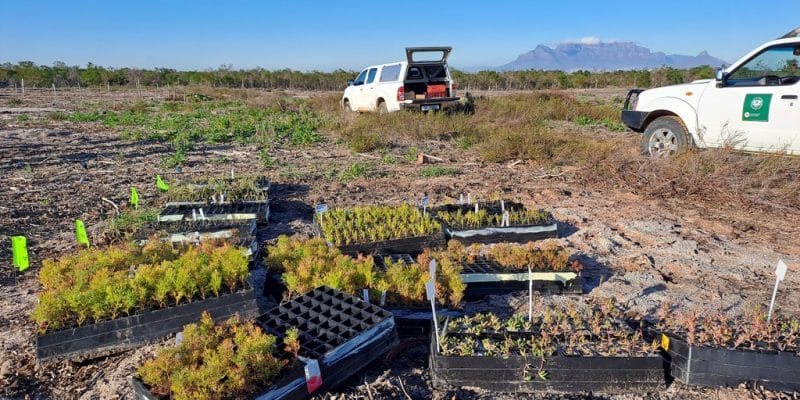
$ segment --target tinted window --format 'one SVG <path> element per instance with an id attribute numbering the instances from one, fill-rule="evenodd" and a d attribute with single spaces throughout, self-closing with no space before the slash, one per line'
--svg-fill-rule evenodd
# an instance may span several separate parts
<path id="1" fill-rule="evenodd" d="M 411 80 L 416 79 L 422 79 L 423 77 L 422 72 L 420 68 L 415 66 L 412 66 L 408 68 L 407 77 L 405 78 Z"/>
<path id="2" fill-rule="evenodd" d="M 384 66 L 381 72 L 380 82 L 388 82 L 395 81 L 399 80 L 399 77 L 401 66 L 400 64 L 396 64 L 392 65 Z"/>
<path id="3" fill-rule="evenodd" d="M 446 70 L 444 65 L 434 65 L 430 66 L 425 66 L 425 71 L 429 79 L 439 79 L 446 78 Z"/>
<path id="4" fill-rule="evenodd" d="M 353 85 L 360 85 L 364 84 L 366 78 L 367 70 L 363 70 L 354 81 Z"/>
<path id="5" fill-rule="evenodd" d="M 371 68 L 369 70 L 366 83 L 368 84 L 373 83 L 374 80 L 377 72 L 377 68 Z"/>

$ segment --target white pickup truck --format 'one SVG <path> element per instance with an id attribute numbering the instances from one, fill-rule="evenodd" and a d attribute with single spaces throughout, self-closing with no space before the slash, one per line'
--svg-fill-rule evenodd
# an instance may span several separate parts
<path id="1" fill-rule="evenodd" d="M 621 116 L 624 123 L 634 131 L 643 133 L 642 151 L 653 156 L 669 156 L 693 146 L 701 148 L 727 146 L 746 151 L 800 153 L 800 72 L 797 67 L 800 62 L 800 27 L 778 39 L 763 44 L 727 68 L 718 70 L 715 79 L 700 80 L 689 83 L 646 90 L 634 89 L 628 93 Z"/>
<path id="2" fill-rule="evenodd" d="M 353 80 L 349 81 L 341 100 L 341 105 L 344 110 L 349 111 L 386 113 L 406 109 L 425 111 L 434 111 L 445 110 L 456 106 L 460 100 L 456 95 L 456 83 L 452 80 L 447 63 L 447 59 L 452 49 L 451 47 L 406 47 L 406 61 L 371 66 L 366 68 Z"/>

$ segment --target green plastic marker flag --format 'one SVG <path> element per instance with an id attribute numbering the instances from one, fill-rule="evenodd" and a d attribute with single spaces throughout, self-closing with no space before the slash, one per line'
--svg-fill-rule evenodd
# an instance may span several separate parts
<path id="1" fill-rule="evenodd" d="M 157 175 L 157 186 L 160 190 L 164 191 L 168 191 L 170 187 L 169 185 L 164 182 L 160 176 L 161 175 Z"/>
<path id="2" fill-rule="evenodd" d="M 90 245 L 83 220 L 77 219 L 75 222 L 77 242 L 81 244 L 85 244 L 88 249 Z"/>
<path id="3" fill-rule="evenodd" d="M 11 239 L 12 243 L 13 263 L 15 267 L 17 267 L 20 272 L 26 270 L 29 265 L 29 261 L 27 247 L 27 242 L 26 237 L 22 236 L 12 236 Z"/>
<path id="4" fill-rule="evenodd" d="M 139 203 L 139 196 L 137 191 L 135 187 L 131 187 L 130 202 L 130 204 L 135 208 L 133 209 L 138 209 Z"/>

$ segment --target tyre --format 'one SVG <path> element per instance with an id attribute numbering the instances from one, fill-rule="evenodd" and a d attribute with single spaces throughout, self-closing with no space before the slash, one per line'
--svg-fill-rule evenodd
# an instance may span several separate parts
<path id="1" fill-rule="evenodd" d="M 386 114 L 388 113 L 388 109 L 386 103 L 383 101 L 382 101 L 378 103 L 378 114 L 381 115 Z"/>
<path id="2" fill-rule="evenodd" d="M 687 150 L 689 145 L 688 137 L 688 133 L 683 123 L 678 117 L 672 116 L 663 116 L 655 119 L 648 125 L 643 135 L 642 148 L 643 154 L 653 157 L 669 157 Z"/>
<path id="3" fill-rule="evenodd" d="M 352 109 L 349 100 L 345 100 L 342 107 L 345 112 L 347 113 L 351 113 L 352 111 Z"/>

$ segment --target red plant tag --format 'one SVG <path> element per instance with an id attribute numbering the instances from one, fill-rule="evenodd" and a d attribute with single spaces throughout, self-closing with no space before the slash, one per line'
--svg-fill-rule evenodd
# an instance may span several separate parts
<path id="1" fill-rule="evenodd" d="M 307 360 L 304 370 L 305 370 L 305 374 L 308 394 L 312 394 L 322 386 L 323 382 L 320 369 L 319 364 L 317 360 Z"/>

